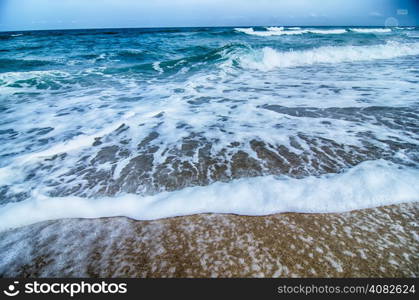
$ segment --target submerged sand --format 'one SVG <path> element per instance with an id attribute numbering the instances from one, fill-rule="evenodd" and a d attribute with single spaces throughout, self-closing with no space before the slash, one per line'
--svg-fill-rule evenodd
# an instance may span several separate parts
<path id="1" fill-rule="evenodd" d="M 93 219 L 67 219 L 44 222 L 0 233 L 0 277 L 18 276 L 30 277 L 265 277 L 419 277 L 419 202 L 336 214 L 309 214 L 289 213 L 257 217 L 230 215 L 204 214 L 149 221 L 136 221 L 124 217 Z"/>

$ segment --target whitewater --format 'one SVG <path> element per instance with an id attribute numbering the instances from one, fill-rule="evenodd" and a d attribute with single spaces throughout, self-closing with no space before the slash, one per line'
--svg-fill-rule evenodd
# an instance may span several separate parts
<path id="1" fill-rule="evenodd" d="M 0 230 L 61 218 L 124 216 L 145 220 L 201 213 L 231 213 L 247 215 L 263 215 L 284 212 L 340 212 L 419 200 L 419 100 L 419 46 L 418 29 L 411 27 L 377 28 L 363 27 L 270 27 L 124 29 L 15 32 L 0 32 Z"/>

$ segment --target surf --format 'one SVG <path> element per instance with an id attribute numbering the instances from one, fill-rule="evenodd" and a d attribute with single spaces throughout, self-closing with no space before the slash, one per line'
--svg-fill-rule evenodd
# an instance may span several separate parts
<path id="1" fill-rule="evenodd" d="M 259 51 L 255 51 L 255 53 L 242 58 L 240 63 L 244 67 L 266 71 L 278 68 L 285 68 L 303 66 L 307 66 L 324 63 L 329 64 L 333 64 L 349 62 L 366 61 L 388 59 L 419 54 L 419 43 L 408 43 L 388 42 L 382 45 L 364 46 L 328 46 L 316 48 L 308 50 L 296 51 L 278 51 L 270 47 L 266 47 Z"/>

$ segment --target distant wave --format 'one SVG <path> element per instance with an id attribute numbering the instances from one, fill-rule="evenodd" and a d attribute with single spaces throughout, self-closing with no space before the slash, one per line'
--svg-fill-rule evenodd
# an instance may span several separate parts
<path id="1" fill-rule="evenodd" d="M 261 49 L 253 49 L 245 44 L 237 43 L 231 43 L 217 48 L 209 49 L 204 53 L 197 55 L 186 56 L 182 58 L 173 60 L 161 60 L 115 69 L 106 69 L 109 73 L 120 72 L 152 72 L 149 74 L 173 74 L 181 71 L 183 72 L 202 67 L 202 64 L 219 68 L 241 67 L 244 68 L 257 69 L 265 71 L 277 68 L 282 68 L 311 65 L 322 63 L 336 63 L 369 60 L 387 59 L 410 55 L 419 55 L 419 43 L 410 43 L 388 42 L 386 44 L 363 46 L 326 46 L 308 50 L 288 51 L 281 51 L 268 47 Z M 277 29 L 278 32 L 283 30 Z"/>
<path id="2" fill-rule="evenodd" d="M 14 34 L 0 33 L 0 40 L 7 40 L 12 39 L 16 37 L 23 36 L 23 34 Z"/>
<path id="3" fill-rule="evenodd" d="M 199 54 L 187 56 L 178 59 L 168 60 L 159 60 L 152 62 L 148 62 L 140 64 L 131 65 L 126 67 L 114 68 L 113 67 L 107 68 L 105 73 L 110 74 L 125 72 L 150 72 L 155 75 L 156 71 L 159 74 L 173 74 L 179 72 L 185 72 L 194 68 L 198 68 L 202 67 L 202 64 L 206 64 L 207 66 L 214 65 L 228 61 L 236 60 L 241 54 L 249 53 L 249 47 L 244 44 L 236 43 L 230 43 L 221 47 L 213 48 L 201 48 L 200 51 L 207 50 L 204 52 Z M 187 50 L 185 47 L 185 53 Z"/>
<path id="4" fill-rule="evenodd" d="M 282 27 L 267 27 L 265 31 L 256 31 L 252 28 L 235 28 L 236 31 L 250 35 L 261 36 L 272 36 L 289 35 L 312 34 L 343 34 L 348 32 L 344 29 L 296 29 L 300 27 L 294 27 L 294 30 L 286 30 Z"/>
<path id="5" fill-rule="evenodd" d="M 302 29 L 299 27 L 292 27 L 288 28 L 280 27 L 266 27 L 266 31 L 255 30 L 251 28 L 235 28 L 236 31 L 250 35 L 265 37 L 270 36 L 292 35 L 311 34 L 344 34 L 349 32 L 356 33 L 388 33 L 393 31 L 389 28 L 349 28 L 348 30 L 344 29 Z"/>
<path id="6" fill-rule="evenodd" d="M 392 32 L 392 30 L 388 28 L 354 28 L 350 28 L 349 30 L 353 32 L 362 33 L 385 33 Z"/>
<path id="7" fill-rule="evenodd" d="M 128 50 L 123 50 L 116 53 L 113 56 L 118 59 L 125 60 L 129 60 L 140 61 L 144 60 L 148 52 L 132 49 Z M 102 59 L 105 57 L 98 56 L 97 59 Z"/>
<path id="8" fill-rule="evenodd" d="M 41 67 L 54 64 L 54 62 L 45 60 L 35 60 L 13 59 L 0 59 L 0 71 L 6 72 L 9 71 L 25 71 L 40 67 Z"/>
<path id="9" fill-rule="evenodd" d="M 343 34 L 347 32 L 345 29 L 307 29 L 303 30 L 299 27 L 287 28 L 293 30 L 291 31 L 284 31 L 284 27 L 266 27 L 266 29 L 270 32 L 275 32 L 281 34 L 300 34 L 304 33 L 323 34 Z"/>
<path id="10" fill-rule="evenodd" d="M 416 28 L 414 27 L 395 27 L 396 29 L 401 30 L 413 30 Z"/>
<path id="11" fill-rule="evenodd" d="M 309 33 L 320 34 L 343 34 L 348 32 L 344 29 L 338 29 L 322 30 L 313 30 L 312 29 L 308 30 Z"/>
<path id="12" fill-rule="evenodd" d="M 334 63 L 381 59 L 388 59 L 403 56 L 419 54 L 419 43 L 406 44 L 395 42 L 389 42 L 383 45 L 365 46 L 348 46 L 336 47 L 328 46 L 302 51 L 297 51 L 279 52 L 269 47 L 262 48 L 262 60 L 255 59 L 256 55 L 251 55 L 242 59 L 241 66 L 263 70 L 270 70 L 276 68 L 301 66 L 322 63 Z"/>
<path id="13" fill-rule="evenodd" d="M 14 38 L 11 36 L 5 35 L 1 35 L 0 33 L 0 40 L 8 40 Z"/>
<path id="14" fill-rule="evenodd" d="M 267 27 L 265 28 L 269 31 L 283 31 L 284 29 L 284 27 Z"/>

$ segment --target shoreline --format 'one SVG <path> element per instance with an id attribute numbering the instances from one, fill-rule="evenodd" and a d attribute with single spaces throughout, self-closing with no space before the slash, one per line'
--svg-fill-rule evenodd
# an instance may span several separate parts
<path id="1" fill-rule="evenodd" d="M 419 231 L 417 221 L 419 217 L 419 202 L 414 202 L 339 213 L 316 214 L 296 213 L 283 213 L 265 216 L 245 216 L 229 214 L 201 214 L 146 221 L 139 221 L 123 217 L 88 219 L 64 219 L 44 222 L 0 232 L 0 277 L 415 277 L 419 276 Z"/>

